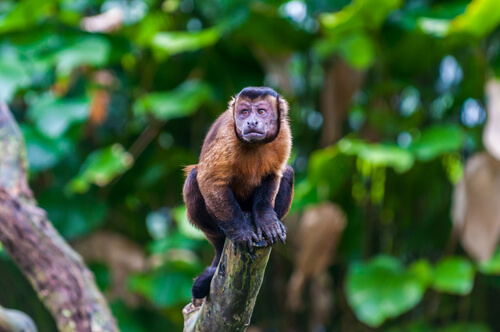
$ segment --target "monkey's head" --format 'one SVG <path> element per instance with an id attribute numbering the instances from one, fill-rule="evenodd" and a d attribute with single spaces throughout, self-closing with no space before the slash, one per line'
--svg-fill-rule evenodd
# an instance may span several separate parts
<path id="1" fill-rule="evenodd" d="M 235 127 L 235 132 L 238 139 L 245 144 L 264 143 L 272 142 L 279 135 L 281 118 L 287 114 L 281 114 L 287 111 L 287 105 L 285 100 L 281 98 L 277 92 L 270 88 L 264 87 L 246 87 L 233 99 L 232 104 Z"/>

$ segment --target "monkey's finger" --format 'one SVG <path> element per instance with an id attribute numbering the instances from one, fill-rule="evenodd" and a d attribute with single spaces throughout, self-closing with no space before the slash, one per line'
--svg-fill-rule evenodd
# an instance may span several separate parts
<path id="1" fill-rule="evenodd" d="M 257 235 L 256 233 L 258 240 L 257 242 L 260 242 L 262 239 L 262 231 L 261 227 L 257 227 Z"/>
<path id="2" fill-rule="evenodd" d="M 254 233 L 252 235 L 252 240 L 256 243 L 260 242 L 260 236 L 259 238 L 258 234 Z M 253 247 L 253 244 L 252 245 Z"/>

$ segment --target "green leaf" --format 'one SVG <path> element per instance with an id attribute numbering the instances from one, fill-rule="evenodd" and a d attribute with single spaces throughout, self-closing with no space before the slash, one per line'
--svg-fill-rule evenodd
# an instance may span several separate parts
<path id="1" fill-rule="evenodd" d="M 424 283 L 412 272 L 405 271 L 401 263 L 394 258 L 386 256 L 380 256 L 367 263 L 358 263 L 353 265 L 350 269 L 347 277 L 346 292 L 348 302 L 353 309 L 358 319 L 369 326 L 374 327 L 381 325 L 386 319 L 395 317 L 417 305 L 420 301 L 426 289 Z"/>
<path id="2" fill-rule="evenodd" d="M 352 66 L 359 69 L 364 69 L 372 65 L 376 57 L 375 51 L 376 47 L 373 41 L 372 32 L 378 30 L 388 15 L 391 11 L 400 7 L 403 2 L 400 0 L 355 0 L 350 5 L 346 6 L 338 12 L 320 14 L 319 20 L 324 30 L 326 37 L 315 45 L 316 52 L 324 58 L 328 57 L 333 53 L 338 52 Z"/>
<path id="3" fill-rule="evenodd" d="M 211 89 L 207 84 L 197 80 L 188 80 L 183 83 L 173 90 L 168 92 L 156 92 L 144 95 L 137 100 L 134 104 L 134 111 L 136 115 L 141 115 L 149 113 L 162 120 L 169 120 L 188 116 L 192 114 L 205 102 L 211 98 Z"/>
<path id="4" fill-rule="evenodd" d="M 437 264 L 435 268 L 432 287 L 437 290 L 444 292 L 453 293 L 463 295 L 467 294 L 472 290 L 475 272 L 471 263 L 464 258 L 458 257 L 450 257 L 442 260 Z"/>
<path id="5" fill-rule="evenodd" d="M 186 250 L 174 252 L 173 249 L 171 252 L 175 258 L 169 261 L 161 268 L 151 273 L 134 276 L 129 279 L 129 288 L 134 291 L 144 296 L 157 306 L 162 307 L 170 307 L 189 302 L 191 295 L 192 280 L 201 269 L 201 265 L 192 252 Z"/>
<path id="6" fill-rule="evenodd" d="M 23 125 L 22 130 L 26 143 L 27 158 L 31 172 L 36 172 L 51 168 L 57 164 L 71 150 L 72 146 L 71 142 L 64 138 L 59 138 L 55 139 L 49 138 L 37 131 L 34 127 Z"/>
<path id="7" fill-rule="evenodd" d="M 200 230 L 192 225 L 189 221 L 187 217 L 186 210 L 186 206 L 181 206 L 174 209 L 174 217 L 177 222 L 180 232 L 188 238 L 200 240 L 205 239 L 204 233 Z"/>
<path id="8" fill-rule="evenodd" d="M 410 152 L 395 145 L 381 144 L 371 144 L 358 139 L 353 139 L 345 138 L 338 142 L 339 150 L 343 153 L 349 155 L 354 155 L 373 165 L 378 166 L 393 167 L 397 172 L 401 173 L 405 172 L 413 166 L 414 162 L 414 157 Z"/>
<path id="9" fill-rule="evenodd" d="M 459 150 L 463 145 L 465 139 L 465 135 L 462 129 L 457 126 L 438 126 L 430 128 L 423 131 L 418 139 L 413 142 L 409 149 L 410 151 L 414 153 L 417 159 L 424 161 L 429 161 L 442 154 Z"/>
<path id="10" fill-rule="evenodd" d="M 450 33 L 466 33 L 478 38 L 483 38 L 497 27 L 500 23 L 500 14 L 499 5 L 497 0 L 474 0 L 468 4 L 464 13 L 458 16 L 451 22 Z"/>
<path id="11" fill-rule="evenodd" d="M 25 65 L 19 62 L 12 59 L 3 59 L 0 63 L 0 101 L 6 102 L 10 101 L 18 89 L 28 86 L 31 82 L 30 77 L 27 70 Z"/>
<path id="12" fill-rule="evenodd" d="M 195 51 L 214 44 L 220 39 L 220 30 L 216 27 L 212 28 L 206 29 L 199 32 L 173 31 L 174 32 L 159 32 L 154 35 L 152 42 L 152 46 L 159 56 L 169 56 L 180 53 L 190 51 Z"/>
<path id="13" fill-rule="evenodd" d="M 28 110 L 28 117 L 33 120 L 38 130 L 46 136 L 50 138 L 55 138 L 60 137 L 65 134 L 71 125 L 84 122 L 88 117 L 89 109 L 88 102 L 85 98 L 71 99 L 59 99 L 51 94 L 46 94 L 35 101 Z"/>
<path id="14" fill-rule="evenodd" d="M 101 149 L 95 151 L 91 153 L 83 164 L 79 173 L 69 184 L 68 189 L 71 191 L 81 193 L 87 192 L 91 184 L 95 184 L 102 187 L 106 185 L 117 176 L 123 173 L 131 167 L 133 163 L 133 156 L 125 150 L 121 144 L 115 144 L 114 145 Z"/>
<path id="15" fill-rule="evenodd" d="M 111 49 L 111 44 L 106 38 L 94 36 L 87 36 L 83 37 L 80 37 L 73 40 L 60 51 L 54 55 L 54 61 L 56 61 L 58 76 L 63 77 L 67 76 L 76 68 L 83 65 L 89 65 L 97 67 L 103 66 L 107 63 Z"/>
<path id="16" fill-rule="evenodd" d="M 479 262 L 478 267 L 478 269 L 481 273 L 489 275 L 500 275 L 500 250 L 497 250 L 491 258 L 485 261 Z"/>
<path id="17" fill-rule="evenodd" d="M 25 0 L 23 1 L 17 1 L 15 7 L 9 10 L 7 15 L 3 17 L 0 16 L 0 33 L 3 33 L 26 29 L 35 25 L 54 12 L 55 0 L 40 1 L 36 0 Z"/>

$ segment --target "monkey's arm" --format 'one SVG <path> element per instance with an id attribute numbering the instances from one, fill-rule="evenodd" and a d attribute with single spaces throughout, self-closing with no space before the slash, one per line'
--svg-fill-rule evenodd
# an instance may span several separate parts
<path id="1" fill-rule="evenodd" d="M 279 219 L 274 207 L 275 201 L 280 185 L 280 178 L 275 174 L 271 174 L 264 178 L 260 186 L 254 191 L 253 204 L 253 214 L 258 238 L 260 239 L 263 235 L 273 244 L 279 240 L 284 243 L 286 239 L 286 229 Z"/>
<path id="2" fill-rule="evenodd" d="M 202 191 L 208 210 L 216 219 L 219 227 L 230 240 L 236 245 L 244 247 L 247 251 L 252 252 L 253 250 L 253 241 L 257 242 L 261 241 L 259 239 L 253 230 L 251 225 L 244 216 L 240 207 L 228 185 L 218 185 L 212 184 L 209 190 L 203 193 Z"/>

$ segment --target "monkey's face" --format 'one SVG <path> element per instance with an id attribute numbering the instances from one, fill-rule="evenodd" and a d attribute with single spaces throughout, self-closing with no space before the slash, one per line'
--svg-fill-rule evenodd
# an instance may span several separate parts
<path id="1" fill-rule="evenodd" d="M 277 137 L 279 130 L 279 119 L 277 107 L 277 100 L 274 96 L 267 96 L 254 99 L 244 98 L 238 98 L 235 104 L 234 109 L 235 130 L 237 135 L 240 140 L 246 143 L 265 143 L 273 141 Z"/>

